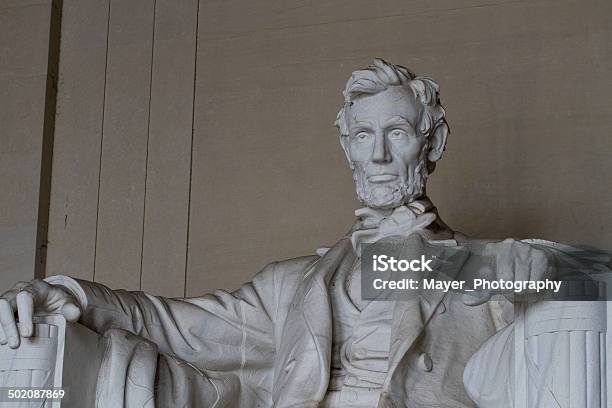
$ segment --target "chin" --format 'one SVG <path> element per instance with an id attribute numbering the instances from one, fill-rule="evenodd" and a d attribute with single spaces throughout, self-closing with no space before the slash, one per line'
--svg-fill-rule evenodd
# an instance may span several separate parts
<path id="1" fill-rule="evenodd" d="M 370 185 L 362 189 L 358 188 L 357 191 L 359 200 L 367 207 L 376 209 L 385 210 L 394 209 L 414 200 L 420 195 L 420 191 L 418 194 L 414 194 L 415 186 L 406 185 L 406 184 L 396 185 L 382 185 L 377 184 L 373 185 Z"/>

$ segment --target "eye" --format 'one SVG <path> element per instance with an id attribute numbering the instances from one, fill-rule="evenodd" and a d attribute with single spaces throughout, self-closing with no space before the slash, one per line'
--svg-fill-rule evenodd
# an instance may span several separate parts
<path id="1" fill-rule="evenodd" d="M 404 130 L 400 129 L 393 129 L 389 134 L 389 138 L 392 139 L 398 139 L 403 138 L 406 134 L 406 132 Z"/>
<path id="2" fill-rule="evenodd" d="M 366 132 L 358 132 L 354 137 L 356 140 L 361 142 L 366 140 L 369 139 L 370 136 L 371 135 Z"/>

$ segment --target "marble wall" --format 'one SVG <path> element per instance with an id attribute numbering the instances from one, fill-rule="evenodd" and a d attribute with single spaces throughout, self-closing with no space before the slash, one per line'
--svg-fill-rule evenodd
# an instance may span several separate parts
<path id="1" fill-rule="evenodd" d="M 0 0 L 0 253 L 0 293 L 17 281 L 31 279 L 43 273 L 49 188 L 50 147 L 52 143 L 54 108 L 54 85 L 57 73 L 53 68 L 49 69 L 49 60 L 53 64 L 57 57 L 59 19 L 58 6 L 50 0 Z"/>
<path id="2" fill-rule="evenodd" d="M 470 235 L 485 237 L 536 237 L 612 248 L 612 196 L 608 180 L 612 167 L 611 109 L 612 27 L 609 21 L 612 5 L 608 0 L 459 0 L 413 1 L 185 0 L 64 0 L 50 214 L 47 274 L 68 274 L 130 289 L 142 289 L 170 296 L 195 295 L 220 287 L 234 288 L 270 261 L 313 253 L 317 247 L 332 244 L 349 229 L 358 204 L 333 123 L 342 98 L 340 92 L 350 72 L 378 56 L 433 76 L 438 81 L 452 131 L 445 155 L 429 182 L 429 193 L 449 225 Z"/>

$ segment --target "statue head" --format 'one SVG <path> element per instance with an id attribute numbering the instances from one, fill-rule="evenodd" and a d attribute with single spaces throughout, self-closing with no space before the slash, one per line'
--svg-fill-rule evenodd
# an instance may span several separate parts
<path id="1" fill-rule="evenodd" d="M 345 102 L 337 116 L 336 125 L 340 131 L 340 141 L 352 171 L 359 200 L 368 207 L 380 209 L 392 209 L 417 199 L 424 195 L 428 175 L 433 172 L 437 161 L 441 158 L 449 131 L 445 118 L 445 112 L 439 100 L 439 86 L 431 78 L 417 76 L 407 68 L 389 63 L 381 59 L 375 59 L 372 66 L 353 72 L 343 92 Z"/>

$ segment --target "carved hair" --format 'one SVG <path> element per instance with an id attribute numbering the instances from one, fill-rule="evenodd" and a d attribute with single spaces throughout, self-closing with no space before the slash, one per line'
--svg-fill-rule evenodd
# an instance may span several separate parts
<path id="1" fill-rule="evenodd" d="M 353 100 L 364 95 L 373 95 L 383 91 L 392 86 L 407 86 L 422 104 L 424 108 L 420 119 L 419 130 L 424 136 L 428 137 L 433 129 L 438 125 L 446 122 L 444 109 L 440 103 L 439 94 L 439 86 L 433 79 L 423 76 L 417 76 L 406 67 L 392 64 L 376 57 L 371 66 L 361 70 L 354 71 L 349 79 L 343 92 L 345 102 L 337 116 L 335 124 L 340 130 L 341 135 L 348 135 L 347 108 L 351 105 Z"/>

